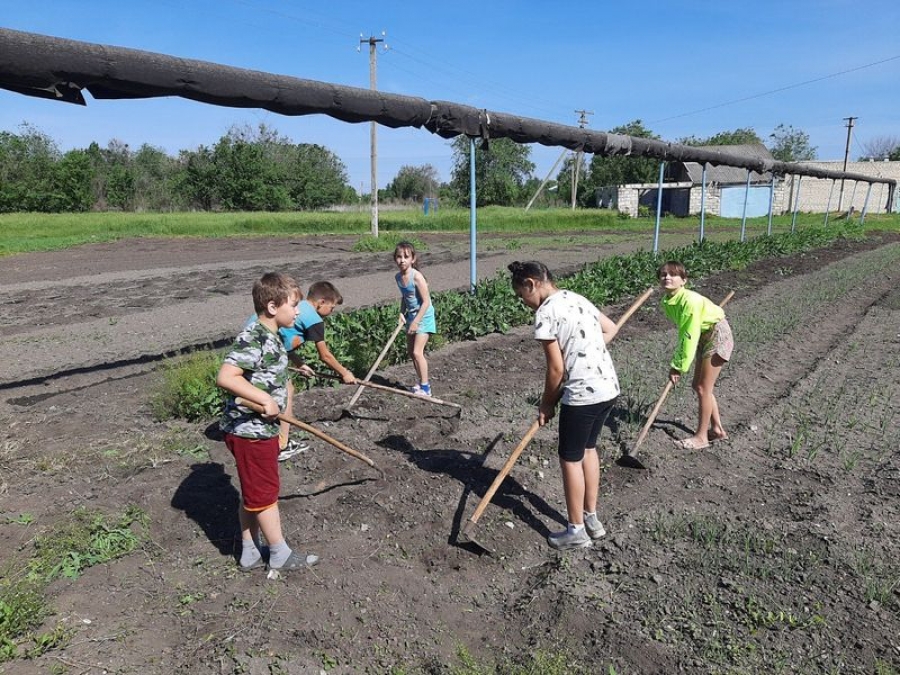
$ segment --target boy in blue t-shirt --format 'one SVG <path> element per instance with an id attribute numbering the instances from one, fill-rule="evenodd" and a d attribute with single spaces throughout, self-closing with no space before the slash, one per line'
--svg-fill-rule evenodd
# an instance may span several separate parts
<path id="1" fill-rule="evenodd" d="M 338 375 L 344 384 L 352 384 L 357 381 L 352 372 L 341 364 L 331 351 L 326 342 L 324 319 L 332 314 L 335 308 L 343 303 L 343 297 L 333 284 L 327 281 L 317 281 L 310 286 L 306 299 L 301 301 L 298 307 L 299 313 L 292 326 L 280 328 L 279 333 L 282 339 L 290 360 L 305 377 L 314 377 L 314 371 L 307 366 L 297 350 L 305 342 L 311 342 L 315 345 L 318 357 L 324 364 Z M 282 422 L 280 437 L 285 441 L 278 461 L 283 461 L 308 448 L 308 445 L 288 440 L 290 425 Z M 293 387 L 289 387 L 287 409 L 292 411 L 293 397 Z"/>
<path id="2" fill-rule="evenodd" d="M 315 346 L 320 360 L 338 375 L 345 384 L 355 383 L 356 379 L 352 372 L 341 364 L 331 351 L 325 339 L 324 319 L 333 313 L 335 307 L 343 303 L 343 297 L 333 284 L 327 281 L 320 281 L 311 284 L 306 300 L 302 295 L 298 286 L 297 291 L 301 299 L 297 308 L 299 313 L 292 325 L 279 328 L 279 335 L 288 354 L 289 359 L 303 376 L 311 378 L 316 374 L 305 362 L 297 350 L 304 342 L 312 342 Z M 307 442 L 289 439 L 290 423 L 282 422 L 280 426 L 279 440 L 280 450 L 278 461 L 285 461 L 310 448 Z M 293 385 L 289 383 L 287 397 L 286 410 L 290 413 L 293 409 Z M 248 319 L 245 328 L 257 321 L 257 316 L 253 315 Z"/>

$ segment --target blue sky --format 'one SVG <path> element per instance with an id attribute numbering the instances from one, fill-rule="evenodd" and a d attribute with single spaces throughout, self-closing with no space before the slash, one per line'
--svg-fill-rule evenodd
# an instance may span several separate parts
<path id="1" fill-rule="evenodd" d="M 383 91 L 450 101 L 572 125 L 578 122 L 577 110 L 587 110 L 590 129 L 606 130 L 639 118 L 665 141 L 751 126 L 765 140 L 779 123 L 807 132 L 821 159 L 843 159 L 847 116 L 857 117 L 850 159 L 862 155 L 865 142 L 880 136 L 900 137 L 900 3 L 896 0 L 759 0 L 755 2 L 648 0 L 642 3 L 602 1 L 462 0 L 447 4 L 367 1 L 249 0 L 2 0 L 2 27 L 92 42 L 122 46 L 298 77 L 368 88 L 368 46 L 358 51 L 360 36 L 387 34 L 378 56 L 378 88 Z M 135 149 L 145 142 L 171 153 L 214 143 L 233 125 L 266 123 L 294 141 L 323 144 L 343 159 L 353 187 L 369 192 L 369 124 L 346 124 L 324 116 L 286 117 L 264 111 L 222 108 L 174 98 L 129 101 L 88 101 L 87 108 L 37 99 L 0 90 L 0 130 L 14 132 L 26 121 L 53 138 L 63 150 L 119 139 Z M 423 130 L 380 128 L 378 183 L 383 188 L 403 165 L 433 164 L 444 181 L 450 179 L 450 143 Z M 563 150 L 536 145 L 531 148 L 538 178 L 544 176 Z"/>

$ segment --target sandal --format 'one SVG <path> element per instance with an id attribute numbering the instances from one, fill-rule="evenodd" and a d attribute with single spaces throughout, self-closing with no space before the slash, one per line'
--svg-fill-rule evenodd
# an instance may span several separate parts
<path id="1" fill-rule="evenodd" d="M 708 448 L 710 443 L 702 444 L 692 438 L 688 438 L 684 439 L 675 441 L 676 445 L 684 449 L 691 450 L 696 450 Z"/>

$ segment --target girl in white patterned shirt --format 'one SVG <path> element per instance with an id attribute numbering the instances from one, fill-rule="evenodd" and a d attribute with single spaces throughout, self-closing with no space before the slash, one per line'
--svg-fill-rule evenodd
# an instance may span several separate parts
<path id="1" fill-rule="evenodd" d="M 616 372 L 606 345 L 617 333 L 617 326 L 584 297 L 556 286 L 551 273 L 543 263 L 533 261 L 511 263 L 508 267 L 512 275 L 512 286 L 517 296 L 535 312 L 535 339 L 541 342 L 546 360 L 545 382 L 538 413 L 538 421 L 542 427 L 554 416 L 557 403 L 561 402 L 558 448 L 568 515 L 567 530 L 548 536 L 550 546 L 557 549 L 585 548 L 592 545 L 592 540 L 604 536 L 605 531 L 596 514 L 599 489 L 600 467 L 596 441 L 620 390 Z"/>

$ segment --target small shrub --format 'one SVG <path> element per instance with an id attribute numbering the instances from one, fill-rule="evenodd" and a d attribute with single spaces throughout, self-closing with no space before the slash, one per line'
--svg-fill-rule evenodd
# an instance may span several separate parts
<path id="1" fill-rule="evenodd" d="M 211 419 L 220 413 L 224 404 L 224 392 L 214 384 L 222 359 L 221 354 L 217 352 L 194 352 L 187 356 L 168 361 L 162 370 L 162 378 L 158 389 L 152 397 L 151 404 L 154 416 L 158 420 L 181 418 L 190 421 L 199 421 Z"/>

